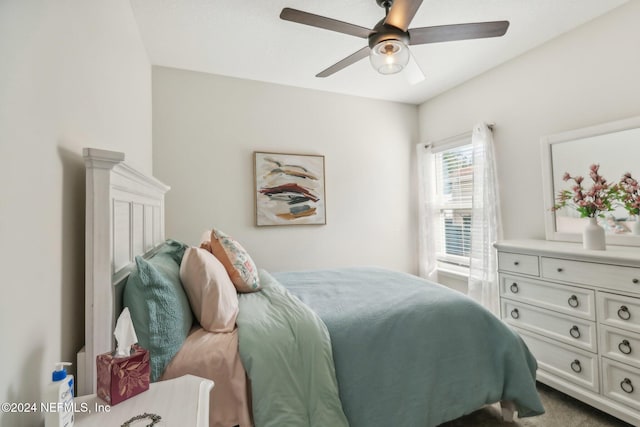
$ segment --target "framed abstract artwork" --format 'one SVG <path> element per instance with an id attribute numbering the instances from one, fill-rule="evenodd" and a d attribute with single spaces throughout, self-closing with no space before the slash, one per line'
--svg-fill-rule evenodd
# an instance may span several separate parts
<path id="1" fill-rule="evenodd" d="M 261 152 L 254 152 L 254 163 L 256 210 L 256 226 L 291 225 L 300 225 L 304 224 L 319 225 L 326 224 L 324 161 L 324 156 L 317 155 L 292 154 Z"/>

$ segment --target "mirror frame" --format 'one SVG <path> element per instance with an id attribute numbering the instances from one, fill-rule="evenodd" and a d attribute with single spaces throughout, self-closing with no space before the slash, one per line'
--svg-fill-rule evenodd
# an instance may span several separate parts
<path id="1" fill-rule="evenodd" d="M 578 233 L 558 232 L 556 226 L 556 213 L 550 209 L 555 205 L 555 197 L 553 185 L 553 168 L 552 149 L 554 145 L 579 139 L 612 133 L 636 128 L 640 128 L 640 116 L 630 118 L 555 134 L 541 137 L 542 175 L 544 206 L 545 235 L 547 240 L 578 242 L 582 242 L 582 235 Z M 606 245 L 640 246 L 640 236 L 606 234 Z"/>

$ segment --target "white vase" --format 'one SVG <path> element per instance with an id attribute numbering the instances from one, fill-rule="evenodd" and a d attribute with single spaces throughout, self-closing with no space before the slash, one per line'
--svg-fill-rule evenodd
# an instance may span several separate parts
<path id="1" fill-rule="evenodd" d="M 583 248 L 591 250 L 606 250 L 605 239 L 605 232 L 603 228 L 597 223 L 597 217 L 590 217 L 589 222 L 585 227 L 583 231 Z"/>

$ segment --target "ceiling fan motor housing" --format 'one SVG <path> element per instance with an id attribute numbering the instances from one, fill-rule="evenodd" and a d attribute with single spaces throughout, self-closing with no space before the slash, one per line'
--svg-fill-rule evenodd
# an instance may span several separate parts
<path id="1" fill-rule="evenodd" d="M 401 29 L 391 25 L 383 23 L 386 18 L 378 22 L 371 32 L 368 37 L 368 43 L 370 48 L 373 49 L 378 43 L 389 40 L 395 40 L 400 41 L 406 45 L 408 45 L 410 39 L 408 31 L 404 31 Z"/>

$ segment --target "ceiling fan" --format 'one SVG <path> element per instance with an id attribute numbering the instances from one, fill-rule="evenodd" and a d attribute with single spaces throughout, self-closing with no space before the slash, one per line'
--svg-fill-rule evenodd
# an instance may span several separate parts
<path id="1" fill-rule="evenodd" d="M 327 77 L 368 56 L 373 67 L 381 74 L 395 74 L 405 69 L 411 56 L 408 45 L 413 45 L 479 38 L 499 37 L 505 34 L 509 25 L 509 21 L 497 21 L 446 25 L 416 28 L 408 28 L 423 0 L 376 0 L 377 5 L 385 9 L 385 17 L 371 29 L 291 8 L 284 8 L 280 15 L 281 19 L 359 37 L 368 40 L 368 45 L 318 73 L 316 77 Z M 417 76 L 414 74 L 412 83 L 417 83 L 425 78 L 414 59 Z"/>

